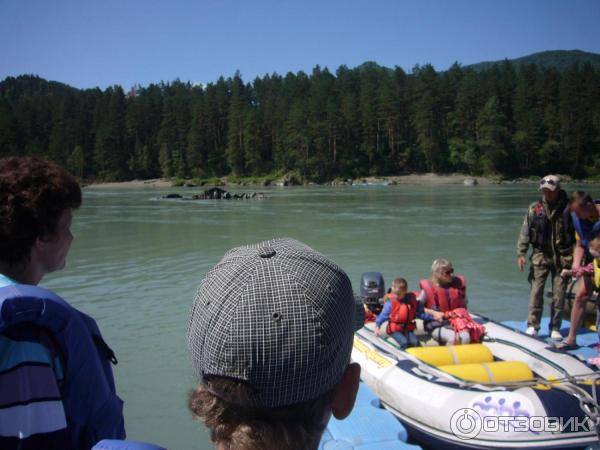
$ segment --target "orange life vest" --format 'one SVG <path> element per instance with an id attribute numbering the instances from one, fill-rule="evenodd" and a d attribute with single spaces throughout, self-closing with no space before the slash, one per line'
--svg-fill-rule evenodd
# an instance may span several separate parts
<path id="1" fill-rule="evenodd" d="M 417 303 L 416 296 L 410 291 L 401 301 L 396 294 L 388 294 L 391 302 L 391 310 L 386 331 L 388 335 L 395 332 L 408 332 L 413 331 L 416 327 L 415 321 L 417 308 Z"/>
<path id="2" fill-rule="evenodd" d="M 425 308 L 432 309 L 443 312 L 447 312 L 459 308 L 465 308 L 466 283 L 464 276 L 458 275 L 453 277 L 451 284 L 447 287 L 441 287 L 432 283 L 429 279 L 420 280 L 419 286 L 425 291 L 426 297 Z"/>

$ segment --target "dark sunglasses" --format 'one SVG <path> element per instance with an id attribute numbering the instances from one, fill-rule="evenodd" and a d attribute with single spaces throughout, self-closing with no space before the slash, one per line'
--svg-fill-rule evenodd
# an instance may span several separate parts
<path id="1" fill-rule="evenodd" d="M 448 270 L 441 272 L 446 275 L 450 275 L 454 273 L 454 269 L 448 269 Z"/>
<path id="2" fill-rule="evenodd" d="M 540 181 L 540 185 L 547 184 L 554 185 L 552 186 L 556 185 L 556 181 L 552 179 L 543 179 Z"/>

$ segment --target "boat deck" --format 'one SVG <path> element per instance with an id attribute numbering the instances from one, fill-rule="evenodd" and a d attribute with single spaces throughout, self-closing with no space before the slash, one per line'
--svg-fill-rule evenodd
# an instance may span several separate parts
<path id="1" fill-rule="evenodd" d="M 597 347 L 599 341 L 598 332 L 585 328 L 580 328 L 577 333 L 577 343 L 580 347 L 574 350 L 570 350 L 567 352 L 585 360 L 589 358 L 593 358 L 600 356 Z M 549 326 L 549 317 L 544 317 L 541 322 L 540 333 L 538 339 L 545 341 L 549 341 L 549 334 L 548 330 Z M 502 324 L 516 330 L 520 331 L 524 333 L 527 328 L 527 321 L 504 321 Z M 562 320 L 561 334 L 566 337 L 569 331 L 570 321 Z"/>
<path id="2" fill-rule="evenodd" d="M 378 398 L 365 384 L 361 382 L 353 412 L 345 419 L 340 421 L 332 417 L 320 442 L 319 450 L 417 450 L 422 447 L 406 443 L 408 436 L 406 429 L 390 412 L 380 407 L 380 402 Z"/>

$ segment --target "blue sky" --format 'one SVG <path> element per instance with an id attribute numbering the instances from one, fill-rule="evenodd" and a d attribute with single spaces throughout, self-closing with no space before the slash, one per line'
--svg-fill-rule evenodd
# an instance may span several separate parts
<path id="1" fill-rule="evenodd" d="M 101 87 L 119 84 L 126 89 L 134 85 L 178 79 L 200 83 L 215 81 L 220 75 L 231 76 L 238 69 L 246 82 L 267 73 L 310 72 L 315 65 L 328 66 L 333 72 L 342 63 L 352 68 L 366 61 L 373 61 L 388 67 L 399 66 L 408 71 L 416 64 L 432 63 L 437 70 L 444 70 L 456 61 L 464 64 L 522 56 L 538 51 L 560 49 L 577 49 L 600 53 L 600 0 L 437 0 L 320 0 L 245 0 L 201 0 L 193 1 L 119 0 L 0 0 L 0 78 L 30 73 L 81 88 Z"/>

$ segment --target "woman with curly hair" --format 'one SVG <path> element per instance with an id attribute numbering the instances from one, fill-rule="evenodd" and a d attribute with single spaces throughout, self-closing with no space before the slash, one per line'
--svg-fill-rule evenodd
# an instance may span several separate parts
<path id="1" fill-rule="evenodd" d="M 88 449 L 102 438 L 125 438 L 122 402 L 116 394 L 110 361 L 116 362 L 114 355 L 102 338 L 94 320 L 79 311 L 55 294 L 37 286 L 46 274 L 63 269 L 73 238 L 70 228 L 73 212 L 81 203 L 81 189 L 73 176 L 55 163 L 33 157 L 0 157 L 0 449 Z"/>

